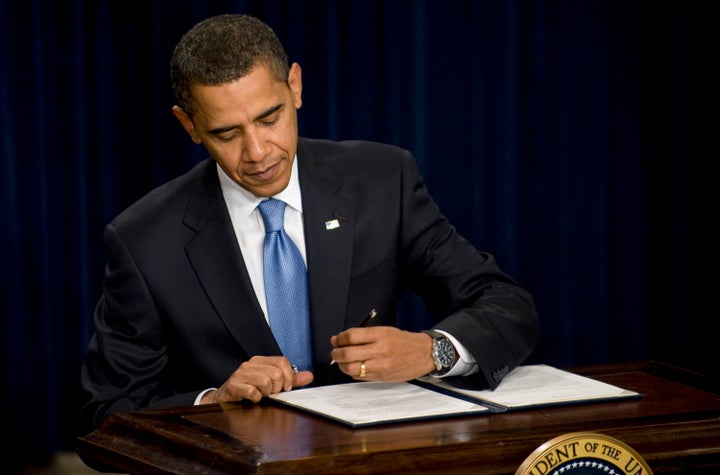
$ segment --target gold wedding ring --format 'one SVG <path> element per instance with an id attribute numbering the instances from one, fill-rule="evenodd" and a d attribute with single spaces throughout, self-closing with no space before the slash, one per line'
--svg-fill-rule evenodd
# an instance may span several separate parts
<path id="1" fill-rule="evenodd" d="M 360 368 L 360 372 L 359 376 L 360 378 L 364 378 L 366 375 L 366 370 L 365 361 L 361 361 Z"/>

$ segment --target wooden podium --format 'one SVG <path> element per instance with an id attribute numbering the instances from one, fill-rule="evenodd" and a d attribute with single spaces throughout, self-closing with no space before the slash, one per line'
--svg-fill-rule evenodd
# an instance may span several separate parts
<path id="1" fill-rule="evenodd" d="M 541 409 L 393 424 L 354 429 L 324 418 L 265 401 L 259 404 L 237 403 L 141 411 L 110 416 L 96 431 L 77 439 L 76 450 L 87 465 L 101 471 L 145 474 L 164 473 L 240 474 L 311 473 L 315 474 L 388 473 L 432 473 L 513 474 L 529 454 L 545 442 L 561 434 L 580 431 L 603 433 L 622 441 L 641 455 L 655 473 L 720 473 L 720 380 L 657 362 L 640 362 L 577 368 L 573 372 L 642 393 L 641 399 L 550 407 Z"/>

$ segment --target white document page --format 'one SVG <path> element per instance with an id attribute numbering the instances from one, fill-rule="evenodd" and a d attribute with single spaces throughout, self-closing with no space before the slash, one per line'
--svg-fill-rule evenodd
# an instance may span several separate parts
<path id="1" fill-rule="evenodd" d="M 488 408 L 471 402 L 404 382 L 397 383 L 375 382 L 359 382 L 294 390 L 273 394 L 270 398 L 302 409 L 329 417 L 353 426 L 369 425 L 392 421 L 422 419 L 453 415 L 463 415 L 486 412 Z"/>
<path id="2" fill-rule="evenodd" d="M 590 378 L 582 376 L 546 365 L 528 365 L 518 367 L 509 373 L 495 390 L 470 390 L 457 387 L 441 379 L 428 377 L 419 378 L 422 381 L 434 385 L 441 389 L 501 405 L 509 409 L 529 406 L 544 405 L 569 402 L 579 402 L 597 399 L 609 399 L 638 396 L 636 392 L 627 390 Z"/>

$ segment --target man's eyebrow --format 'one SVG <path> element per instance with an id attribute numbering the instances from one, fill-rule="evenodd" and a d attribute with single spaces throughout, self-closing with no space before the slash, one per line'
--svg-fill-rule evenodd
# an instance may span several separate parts
<path id="1" fill-rule="evenodd" d="M 270 116 L 279 110 L 285 105 L 283 104 L 282 103 L 272 107 L 260 114 L 260 115 L 256 116 L 254 120 L 257 121 L 262 120 Z"/>
<path id="2" fill-rule="evenodd" d="M 223 126 L 225 127 L 220 127 L 213 129 L 207 131 L 207 133 L 214 135 L 219 135 L 228 132 L 237 128 L 239 127 L 235 126 Z"/>
<path id="3" fill-rule="evenodd" d="M 285 104 L 278 104 L 264 111 L 260 114 L 254 118 L 254 121 L 262 120 L 270 116 L 275 113 L 282 108 Z M 239 128 L 237 125 L 231 125 L 229 126 L 223 126 L 208 130 L 207 133 L 217 135 Z"/>

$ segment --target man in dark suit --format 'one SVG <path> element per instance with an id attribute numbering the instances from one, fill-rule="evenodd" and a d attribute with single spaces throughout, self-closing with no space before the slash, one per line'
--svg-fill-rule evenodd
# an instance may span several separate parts
<path id="1" fill-rule="evenodd" d="M 285 51 L 272 30 L 253 17 L 224 14 L 204 20 L 184 35 L 174 52 L 170 70 L 177 104 L 172 111 L 195 143 L 203 145 L 211 156 L 186 174 L 150 192 L 115 218 L 106 228 L 105 244 L 108 261 L 104 289 L 94 315 L 95 330 L 82 368 L 81 381 L 88 398 L 81 415 L 83 432 L 96 428 L 110 413 L 142 409 L 241 400 L 257 401 L 270 394 L 312 384 L 324 385 L 352 381 L 406 381 L 425 375 L 462 378 L 480 388 L 497 386 L 507 372 L 523 362 L 537 345 L 540 329 L 532 296 L 501 270 L 491 254 L 479 251 L 455 232 L 430 196 L 408 151 L 389 145 L 357 141 L 338 142 L 298 138 L 297 111 L 301 106 L 302 79 L 300 65 L 288 63 Z M 312 367 L 295 370 L 270 329 L 263 271 L 264 224 L 256 205 L 270 197 L 285 202 L 284 227 L 306 261 L 309 299 Z M 419 294 L 438 323 L 428 332 L 409 332 L 395 327 L 396 304 L 407 288 Z M 378 314 L 371 326 L 359 328 L 358 324 L 372 307 Z"/>

